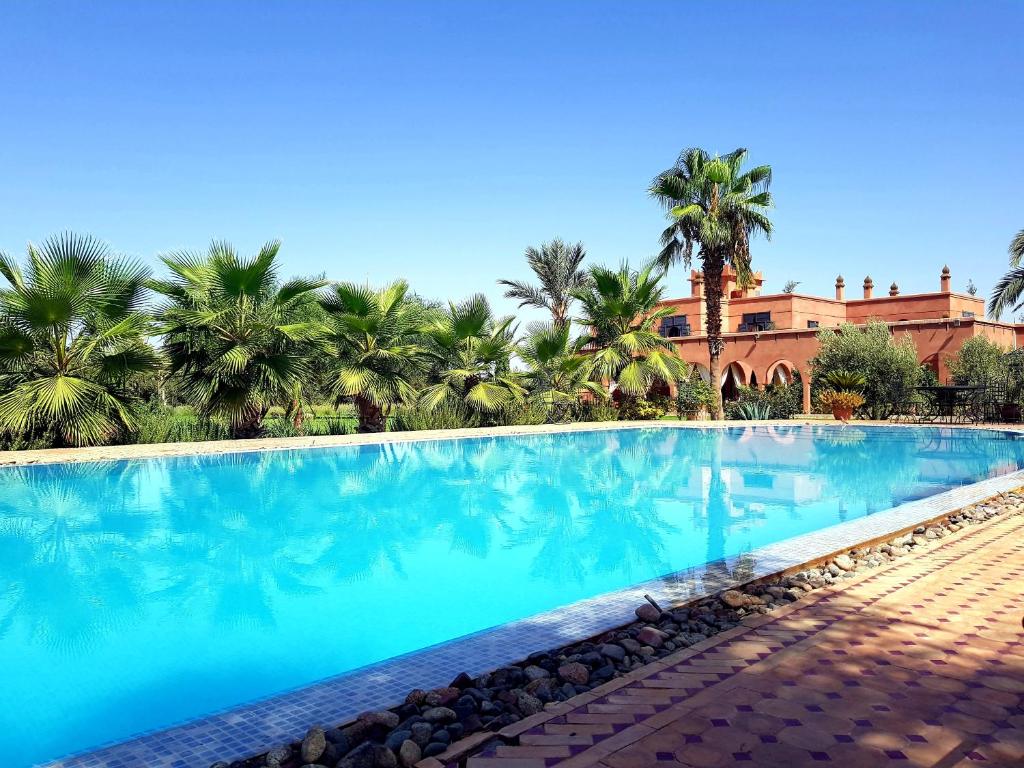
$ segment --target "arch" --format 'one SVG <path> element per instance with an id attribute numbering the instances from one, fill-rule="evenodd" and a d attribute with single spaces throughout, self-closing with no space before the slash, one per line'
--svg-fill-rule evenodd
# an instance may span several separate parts
<path id="1" fill-rule="evenodd" d="M 700 363 L 692 363 L 691 366 L 697 372 L 704 383 L 710 383 L 711 379 L 710 371 L 708 367 Z"/>
<path id="2" fill-rule="evenodd" d="M 750 365 L 743 361 L 734 361 L 722 366 L 722 378 L 720 383 L 723 399 L 734 400 L 739 397 L 739 386 L 749 386 L 753 380 L 753 371 Z"/>
<path id="3" fill-rule="evenodd" d="M 797 367 L 792 361 L 785 359 L 779 359 L 767 367 L 765 374 L 765 383 L 768 385 L 790 385 L 795 379 L 795 375 L 797 372 Z"/>
<path id="4" fill-rule="evenodd" d="M 658 397 L 662 397 L 669 398 L 673 397 L 672 387 L 667 383 L 663 381 L 655 381 L 648 391 L 646 397 L 649 400 Z"/>

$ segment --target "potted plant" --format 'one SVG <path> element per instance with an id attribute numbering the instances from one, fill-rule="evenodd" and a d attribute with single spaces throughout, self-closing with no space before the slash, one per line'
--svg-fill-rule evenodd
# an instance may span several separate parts
<path id="1" fill-rule="evenodd" d="M 819 400 L 823 406 L 830 408 L 835 419 L 846 422 L 852 417 L 854 409 L 864 404 L 865 400 L 863 396 L 857 392 L 830 390 L 823 391 L 819 396 Z"/>

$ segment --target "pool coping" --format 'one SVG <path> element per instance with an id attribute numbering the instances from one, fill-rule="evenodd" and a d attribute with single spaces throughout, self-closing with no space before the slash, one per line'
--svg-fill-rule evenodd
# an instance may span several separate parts
<path id="1" fill-rule="evenodd" d="M 828 419 L 797 418 L 787 419 L 749 420 L 653 420 L 631 421 L 577 422 L 561 424 L 523 425 L 451 429 L 385 432 L 381 433 L 205 441 L 0 451 L 0 467 L 129 460 L 296 450 L 508 436 L 633 429 L 733 429 L 751 426 L 815 426 L 839 429 L 847 427 L 932 428 L 1010 432 L 1024 432 L 1024 424 L 917 424 L 867 420 L 859 420 L 846 423 Z"/>
<path id="2" fill-rule="evenodd" d="M 1024 469 L 963 486 L 756 549 L 725 561 L 683 570 L 384 661 L 229 710 L 113 742 L 45 764 L 46 768 L 206 768 L 215 761 L 248 758 L 281 743 L 296 741 L 314 724 L 340 724 L 365 711 L 397 706 L 412 688 L 430 689 L 446 685 L 462 671 L 473 676 L 522 659 L 530 652 L 561 647 L 632 622 L 636 606 L 649 594 L 665 606 L 689 602 L 734 586 L 805 565 L 871 541 L 890 537 L 961 508 L 1024 485 Z M 537 430 L 519 427 L 490 430 L 446 430 L 447 438 L 547 433 L 566 429 Z M 626 422 L 627 427 L 720 427 L 753 426 L 755 422 Z M 621 429 L 624 422 L 601 422 L 594 428 Z M 799 420 L 756 422 L 756 424 L 799 425 Z M 725 575 L 743 561 L 741 578 Z M 292 445 L 282 449 L 334 446 L 330 445 Z M 391 442 L 381 439 L 339 445 Z M 421 440 L 438 439 L 422 432 Z M 998 432 L 1021 431 L 997 427 Z"/>

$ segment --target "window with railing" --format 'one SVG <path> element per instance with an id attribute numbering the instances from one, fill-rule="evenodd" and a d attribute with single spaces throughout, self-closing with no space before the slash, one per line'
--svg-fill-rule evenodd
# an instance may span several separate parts
<path id="1" fill-rule="evenodd" d="M 758 312 L 756 313 L 746 313 L 742 315 L 742 321 L 739 327 L 739 332 L 765 331 L 774 330 L 775 326 L 771 319 L 771 312 Z"/>
<path id="2" fill-rule="evenodd" d="M 659 333 L 662 337 L 669 338 L 685 337 L 691 335 L 691 328 L 685 315 L 674 316 L 663 318 L 659 329 Z"/>
<path id="3" fill-rule="evenodd" d="M 819 320 L 807 320 L 807 329 L 815 329 L 819 328 Z"/>

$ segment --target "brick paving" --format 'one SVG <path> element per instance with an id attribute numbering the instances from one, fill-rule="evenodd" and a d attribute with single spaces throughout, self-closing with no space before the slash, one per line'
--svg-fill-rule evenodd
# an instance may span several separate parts
<path id="1" fill-rule="evenodd" d="M 1018 514 L 959 532 L 928 551 L 814 593 L 799 602 L 766 616 L 750 617 L 740 626 L 505 729 L 477 754 L 447 764 L 469 768 L 659 768 L 739 765 L 796 767 L 800 766 L 1024 766 L 1024 515 Z M 443 765 L 432 759 L 419 764 Z"/>

